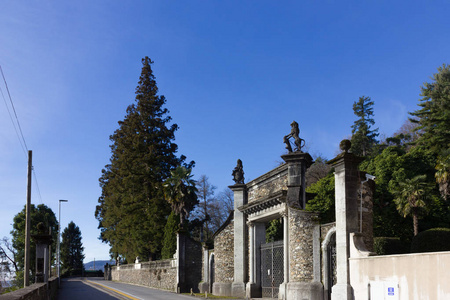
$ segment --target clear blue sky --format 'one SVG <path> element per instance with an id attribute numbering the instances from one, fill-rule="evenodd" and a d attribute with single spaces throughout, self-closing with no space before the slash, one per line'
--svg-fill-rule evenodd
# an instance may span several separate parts
<path id="1" fill-rule="evenodd" d="M 107 259 L 109 248 L 97 239 L 99 232 L 94 214 L 100 191 L 97 180 L 110 157 L 109 138 L 125 115 L 126 107 L 134 101 L 134 92 L 141 70 L 141 58 L 148 56 L 156 62 L 153 66 L 160 93 L 166 96 L 169 113 L 180 127 L 176 135 L 179 152 L 196 161 L 195 176 L 206 174 L 219 191 L 232 184 L 231 173 L 239 157 L 243 162 L 246 180 L 253 179 L 277 165 L 285 149 L 281 138 L 290 131 L 290 123 L 295 119 L 300 125 L 300 136 L 305 139 L 310 153 L 331 159 L 337 154 L 339 142 L 351 134 L 350 127 L 355 119 L 351 106 L 361 95 L 370 96 L 375 103 L 375 121 L 382 134 L 390 135 L 398 129 L 417 106 L 421 86 L 444 63 L 449 63 L 450 43 L 450 1 L 116 1 L 21 1 L 5 0 L 0 2 L 0 60 L 28 147 L 32 152 L 41 198 L 33 181 L 32 204 L 44 203 L 58 213 L 58 199 L 69 199 L 62 207 L 62 228 L 73 220 L 81 229 L 87 262 L 94 259 Z M 14 215 L 22 209 L 26 201 L 26 156 L 20 145 L 2 99 L 0 99 L 0 202 L 0 237 L 9 236 Z"/>

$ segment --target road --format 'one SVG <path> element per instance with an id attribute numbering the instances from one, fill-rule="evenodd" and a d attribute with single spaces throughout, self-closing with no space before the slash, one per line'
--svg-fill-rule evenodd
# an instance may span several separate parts
<path id="1" fill-rule="evenodd" d="M 117 299 L 126 300 L 176 300 L 192 300 L 197 298 L 188 296 L 150 288 L 103 280 L 100 278 L 72 278 L 68 279 L 62 279 L 61 283 L 61 287 L 58 292 L 57 300 L 113 300 Z"/>

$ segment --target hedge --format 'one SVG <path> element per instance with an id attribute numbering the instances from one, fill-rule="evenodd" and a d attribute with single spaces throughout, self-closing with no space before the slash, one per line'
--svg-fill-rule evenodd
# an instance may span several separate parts
<path id="1" fill-rule="evenodd" d="M 379 255 L 384 255 L 401 254 L 408 253 L 408 245 L 401 241 L 400 238 L 396 237 L 375 237 L 374 240 L 374 252 L 375 252 Z"/>
<path id="2" fill-rule="evenodd" d="M 413 238 L 411 246 L 411 253 L 429 252 L 450 251 L 450 228 L 434 228 L 419 233 Z"/>

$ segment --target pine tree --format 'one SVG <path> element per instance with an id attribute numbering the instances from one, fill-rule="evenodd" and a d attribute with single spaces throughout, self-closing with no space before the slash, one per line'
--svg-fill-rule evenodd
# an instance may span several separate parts
<path id="1" fill-rule="evenodd" d="M 373 108 L 374 102 L 368 97 L 363 96 L 359 98 L 358 102 L 354 102 L 353 106 L 354 114 L 360 118 L 353 123 L 355 124 L 351 126 L 352 130 L 352 136 L 351 140 L 352 144 L 351 151 L 357 155 L 364 156 L 369 155 L 372 148 L 377 142 L 376 138 L 379 134 L 378 133 L 378 128 L 372 130 L 370 127 L 376 123 L 372 117 L 373 115 Z"/>
<path id="2" fill-rule="evenodd" d="M 410 113 L 413 117 L 411 121 L 420 124 L 415 130 L 422 132 L 417 143 L 428 148 L 438 155 L 442 155 L 442 152 L 450 148 L 450 65 L 444 65 L 438 68 L 438 73 L 434 74 L 432 83 L 424 83 L 421 95 L 423 97 L 418 105 L 422 108 L 414 112 Z"/>
<path id="3" fill-rule="evenodd" d="M 85 256 L 83 255 L 84 248 L 81 241 L 82 238 L 80 229 L 72 220 L 62 233 L 62 239 L 60 251 L 62 267 L 62 273 L 68 273 L 71 275 L 81 275 L 82 271 L 84 267 L 83 261 Z"/>
<path id="4" fill-rule="evenodd" d="M 177 146 L 174 142 L 174 134 L 178 127 L 175 123 L 169 126 L 171 120 L 168 109 L 164 107 L 166 100 L 164 96 L 158 94 L 158 90 L 151 66 L 153 62 L 146 56 L 142 61 L 143 65 L 139 83 L 136 89 L 136 97 L 135 102 L 127 108 L 127 114 L 124 120 L 119 122 L 119 127 L 110 138 L 112 155 L 109 164 L 105 167 L 99 180 L 102 192 L 95 214 L 101 230 L 101 239 L 110 244 L 112 256 L 132 261 L 138 256 L 142 259 L 158 258 L 161 252 L 164 228 L 167 217 L 170 212 L 170 205 L 164 198 L 162 184 L 170 176 L 170 172 L 185 161 L 185 156 L 176 157 Z M 195 163 L 191 162 L 187 167 L 191 167 Z"/>

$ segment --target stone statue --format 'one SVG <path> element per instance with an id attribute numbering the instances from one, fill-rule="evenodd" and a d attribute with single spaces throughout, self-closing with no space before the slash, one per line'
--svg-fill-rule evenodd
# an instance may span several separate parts
<path id="1" fill-rule="evenodd" d="M 301 149 L 305 144 L 305 140 L 301 139 L 299 136 L 299 126 L 297 122 L 293 121 L 291 124 L 291 130 L 290 134 L 286 135 L 283 140 L 286 145 L 286 148 L 290 154 L 290 152 L 302 152 Z M 292 147 L 289 139 L 292 138 L 290 137 L 294 138 L 294 142 L 295 146 L 294 151 L 292 149 Z"/>
<path id="2" fill-rule="evenodd" d="M 234 169 L 232 173 L 233 179 L 235 182 L 235 184 L 244 184 L 244 174 L 242 162 L 239 158 L 237 161 L 237 165 Z"/>

